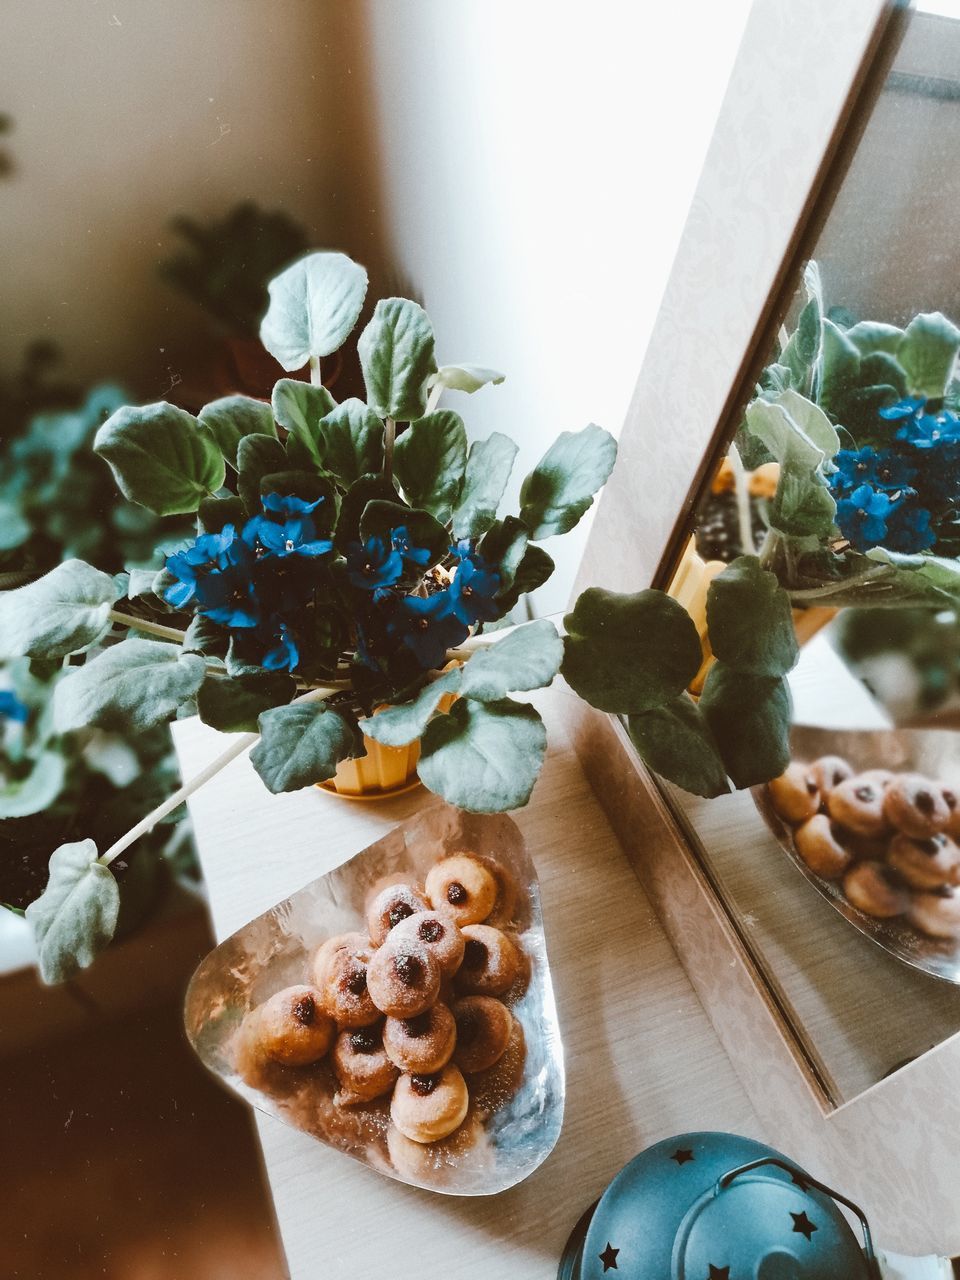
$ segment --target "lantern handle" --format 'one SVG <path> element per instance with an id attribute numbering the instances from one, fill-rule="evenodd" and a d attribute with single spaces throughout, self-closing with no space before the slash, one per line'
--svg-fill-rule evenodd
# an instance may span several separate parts
<path id="1" fill-rule="evenodd" d="M 775 1157 L 763 1157 L 737 1167 L 721 1175 L 716 1184 L 715 1193 L 723 1191 L 738 1177 L 763 1166 L 772 1165 L 802 1180 L 803 1184 L 812 1187 L 848 1208 L 859 1219 L 864 1241 L 864 1250 L 872 1280 L 881 1280 L 879 1265 L 874 1249 L 869 1224 L 864 1211 L 848 1198 L 828 1187 L 797 1167 Z"/>

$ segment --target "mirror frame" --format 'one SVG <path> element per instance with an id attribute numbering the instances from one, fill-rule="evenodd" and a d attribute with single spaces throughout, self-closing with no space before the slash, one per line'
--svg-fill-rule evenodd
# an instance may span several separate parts
<path id="1" fill-rule="evenodd" d="M 897 50 L 909 14 L 897 0 L 755 0 L 620 439 L 619 463 L 604 491 L 589 535 L 573 598 L 588 585 L 629 592 L 668 583 L 717 447 L 749 397 L 808 257 Z M 569 698 L 569 718 L 580 761 L 655 908 L 761 1120 L 782 1147 L 817 1175 L 865 1205 L 887 1246 L 909 1254 L 960 1254 L 960 1061 L 960 1033 L 837 1108 L 687 834 L 616 719 Z"/>

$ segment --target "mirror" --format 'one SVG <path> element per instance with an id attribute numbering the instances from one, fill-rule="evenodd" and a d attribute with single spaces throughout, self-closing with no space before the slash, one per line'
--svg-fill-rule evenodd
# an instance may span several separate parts
<path id="1" fill-rule="evenodd" d="M 750 402 L 728 425 L 709 467 L 669 589 L 705 631 L 706 594 L 711 580 L 741 554 L 757 554 L 790 593 L 800 657 L 789 678 L 793 701 L 790 757 L 797 764 L 784 783 L 703 801 L 668 785 L 666 791 L 740 937 L 753 956 L 830 1102 L 842 1104 L 960 1030 L 960 622 L 960 376 L 960 248 L 952 225 L 960 184 L 955 158 L 960 149 L 960 19 L 914 11 L 842 179 L 819 226 Z M 708 652 L 692 692 L 698 692 L 713 660 Z"/>

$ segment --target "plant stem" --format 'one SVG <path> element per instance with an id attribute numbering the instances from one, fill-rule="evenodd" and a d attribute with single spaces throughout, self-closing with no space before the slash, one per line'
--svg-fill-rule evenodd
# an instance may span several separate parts
<path id="1" fill-rule="evenodd" d="M 229 748 L 153 810 L 105 851 L 98 860 L 101 865 L 108 865 L 142 836 L 150 833 L 156 824 L 180 805 L 224 768 L 256 743 L 260 735 L 256 733 L 239 734 Z M 316 688 L 310 690 L 294 699 L 291 704 L 323 700 L 337 690 Z"/>
<path id="2" fill-rule="evenodd" d="M 310 380 L 313 386 L 322 386 L 322 377 L 320 359 L 316 356 L 310 356 Z"/>
<path id="3" fill-rule="evenodd" d="M 186 633 L 180 630 L 155 623 L 115 610 L 110 610 L 107 616 L 113 622 L 149 634 L 178 643 L 182 643 Z"/>
<path id="4" fill-rule="evenodd" d="M 384 450 L 384 475 L 388 482 L 392 482 L 393 474 L 393 457 L 396 428 L 395 420 L 388 416 L 385 421 Z"/>
<path id="5" fill-rule="evenodd" d="M 752 524 L 750 506 L 750 498 L 745 470 L 736 444 L 731 440 L 727 456 L 733 472 L 740 538 L 743 554 L 754 555 L 756 550 L 752 534 Z"/>
<path id="6" fill-rule="evenodd" d="M 879 564 L 863 572 L 840 581 L 814 588 L 789 590 L 790 600 L 802 603 L 809 603 L 832 597 L 842 593 L 849 589 L 874 583 L 892 575 L 892 566 Z"/>
<path id="7" fill-rule="evenodd" d="M 438 383 L 431 390 L 428 396 L 425 413 L 428 415 L 432 413 L 436 410 L 443 395 L 444 387 Z"/>

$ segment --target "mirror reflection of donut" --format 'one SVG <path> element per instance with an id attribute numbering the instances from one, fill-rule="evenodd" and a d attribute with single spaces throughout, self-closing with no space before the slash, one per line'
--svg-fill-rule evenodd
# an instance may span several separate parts
<path id="1" fill-rule="evenodd" d="M 776 813 L 792 830 L 794 849 L 810 871 L 822 879 L 839 884 L 846 899 L 857 910 L 876 920 L 902 920 L 928 938 L 943 941 L 960 941 L 960 801 L 951 787 L 917 772 L 896 773 L 879 767 L 857 772 L 841 757 L 825 756 L 811 762 L 792 761 L 782 776 L 767 784 L 768 795 Z"/>

